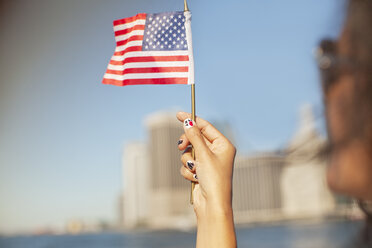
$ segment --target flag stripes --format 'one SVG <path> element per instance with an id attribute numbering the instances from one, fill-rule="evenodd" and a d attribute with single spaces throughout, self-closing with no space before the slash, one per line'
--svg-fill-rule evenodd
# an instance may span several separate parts
<path id="1" fill-rule="evenodd" d="M 176 37 L 174 33 L 181 33 L 175 27 L 181 30 L 182 26 L 178 22 L 172 23 L 173 19 L 173 15 L 168 14 L 163 16 L 160 14 L 146 15 L 148 14 L 139 14 L 135 16 L 114 21 L 114 27 L 116 46 L 114 54 L 111 58 L 105 74 L 102 83 L 120 86 L 140 84 L 189 84 L 189 69 L 190 63 L 188 50 L 177 49 L 181 43 L 175 38 L 171 41 L 168 37 L 167 32 L 173 33 L 170 37 Z M 172 49 L 166 49 L 167 47 L 172 45 Z M 157 23 L 153 21 L 159 20 L 159 16 L 161 20 Z M 182 40 L 182 46 L 187 45 Z M 146 35 L 146 43 L 143 42 Z M 184 14 L 181 12 L 176 12 L 181 17 L 179 13 Z"/>

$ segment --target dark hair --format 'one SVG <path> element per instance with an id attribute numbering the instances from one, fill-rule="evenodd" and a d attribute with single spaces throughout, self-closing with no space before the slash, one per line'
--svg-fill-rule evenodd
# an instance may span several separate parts
<path id="1" fill-rule="evenodd" d="M 354 109 L 352 118 L 348 119 L 352 122 L 351 125 L 354 134 L 362 138 L 369 150 L 369 154 L 372 154 L 372 0 L 349 0 L 345 25 L 345 30 L 349 45 L 349 53 L 351 58 L 356 64 L 354 73 L 355 83 Z M 372 247 L 372 209 L 368 205 L 361 201 L 360 205 L 361 209 L 366 213 L 366 219 L 365 226 L 361 234 L 360 239 L 357 243 L 357 247 Z"/>
<path id="2" fill-rule="evenodd" d="M 355 86 L 354 106 L 351 126 L 353 135 L 360 137 L 365 141 L 370 149 L 370 154 L 372 154 L 372 0 L 349 0 L 346 22 L 345 23 L 345 31 L 349 46 L 348 48 L 350 57 L 354 61 L 356 65 L 354 70 Z"/>

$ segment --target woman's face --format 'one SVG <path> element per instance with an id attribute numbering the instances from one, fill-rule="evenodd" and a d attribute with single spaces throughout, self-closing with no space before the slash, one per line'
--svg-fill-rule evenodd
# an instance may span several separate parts
<path id="1" fill-rule="evenodd" d="M 330 164 L 327 176 L 328 183 L 331 189 L 344 194 L 361 199 L 368 200 L 372 200 L 372 158 L 371 149 L 366 142 L 352 133 L 352 129 L 355 125 L 356 117 L 358 114 L 358 106 L 354 104 L 357 89 L 355 84 L 358 83 L 354 79 L 352 73 L 345 73 L 341 72 L 336 80 L 325 94 L 325 100 L 326 114 L 329 138 L 334 147 L 330 156 Z M 340 57 L 347 57 L 350 52 L 347 32 L 343 31 L 337 46 L 337 52 Z"/>

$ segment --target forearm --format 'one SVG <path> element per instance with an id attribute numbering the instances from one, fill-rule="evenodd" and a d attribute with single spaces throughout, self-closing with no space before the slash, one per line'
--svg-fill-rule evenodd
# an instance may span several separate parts
<path id="1" fill-rule="evenodd" d="M 197 226 L 198 226 L 197 233 L 197 248 L 233 248 L 237 247 L 236 240 L 233 217 L 233 213 L 231 209 L 226 210 L 222 211 L 207 210 L 203 216 L 198 217 L 198 221 Z"/>

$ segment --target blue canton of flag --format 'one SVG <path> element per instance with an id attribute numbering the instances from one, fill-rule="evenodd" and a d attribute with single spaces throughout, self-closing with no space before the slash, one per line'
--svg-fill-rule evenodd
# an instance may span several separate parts
<path id="1" fill-rule="evenodd" d="M 163 51 L 184 50 L 188 49 L 186 36 L 185 23 L 185 16 L 183 12 L 170 12 L 168 13 L 148 14 L 146 20 L 146 24 L 144 32 L 143 43 L 142 47 L 143 51 Z"/>

